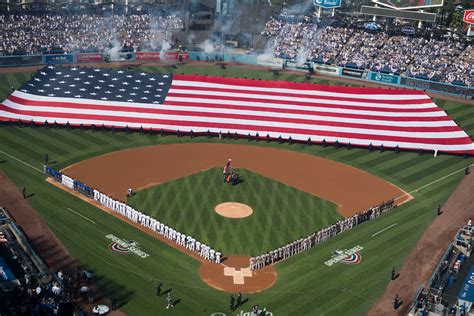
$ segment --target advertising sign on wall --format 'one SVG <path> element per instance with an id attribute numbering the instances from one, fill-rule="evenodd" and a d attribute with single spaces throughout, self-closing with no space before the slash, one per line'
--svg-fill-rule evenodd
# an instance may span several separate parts
<path id="1" fill-rule="evenodd" d="M 73 63 L 74 61 L 74 55 L 72 54 L 61 54 L 59 55 L 44 55 L 44 63 L 49 64 L 69 63 Z"/>
<path id="2" fill-rule="evenodd" d="M 0 57 L 0 67 L 5 67 L 23 65 L 29 65 L 42 64 L 43 62 L 42 57 L 43 59 L 42 55 L 29 55 L 25 56 L 4 56 Z"/>
<path id="3" fill-rule="evenodd" d="M 411 35 L 415 34 L 416 31 L 414 27 L 410 26 L 403 26 L 401 31 L 406 34 Z"/>
<path id="4" fill-rule="evenodd" d="M 333 8 L 337 8 L 341 6 L 341 0 L 314 0 L 313 3 L 315 6 L 319 6 L 323 8 L 327 8 L 331 9 Z"/>
<path id="5" fill-rule="evenodd" d="M 342 75 L 344 76 L 348 76 L 358 78 L 366 78 L 367 74 L 367 73 L 361 70 L 344 68 L 342 70 Z"/>
<path id="6" fill-rule="evenodd" d="M 286 62 L 285 67 L 290 69 L 299 70 L 308 70 L 312 69 L 312 63 L 308 62 L 302 63 L 298 63 L 297 61 L 293 60 L 286 60 Z"/>
<path id="7" fill-rule="evenodd" d="M 436 82 L 405 77 L 401 77 L 400 83 L 406 86 L 426 90 L 432 90 L 459 95 L 460 96 L 470 96 L 472 97 L 474 93 L 472 88 L 468 87 L 457 86 L 448 84 L 444 84 Z"/>
<path id="8" fill-rule="evenodd" d="M 376 72 L 370 72 L 368 75 L 368 79 L 371 80 L 381 82 L 383 83 L 398 84 L 400 83 L 400 77 L 398 76 L 393 75 L 389 74 L 385 74 Z"/>
<path id="9" fill-rule="evenodd" d="M 137 52 L 136 55 L 136 60 L 159 60 L 160 58 L 160 53 L 158 52 Z"/>
<path id="10" fill-rule="evenodd" d="M 101 62 L 103 61 L 103 57 L 101 53 L 78 53 L 77 56 L 77 61 L 80 62 Z"/>
<path id="11" fill-rule="evenodd" d="M 340 73 L 340 67 L 327 65 L 321 64 L 314 64 L 313 67 L 313 71 L 314 69 L 315 73 L 325 74 L 334 75 L 339 75 Z"/>
<path id="12" fill-rule="evenodd" d="M 149 60 L 153 61 L 164 60 L 174 61 L 187 60 L 189 59 L 189 53 L 186 51 L 167 51 L 165 52 L 136 52 L 136 60 Z"/>
<path id="13" fill-rule="evenodd" d="M 166 51 L 165 54 L 167 60 L 173 60 L 177 61 L 184 60 L 188 60 L 189 58 L 189 52 L 185 51 Z"/>
<path id="14" fill-rule="evenodd" d="M 259 65 L 271 67 L 277 69 L 282 69 L 283 67 L 283 61 L 281 58 L 277 58 L 270 55 L 261 55 L 257 56 L 257 64 Z"/>
<path id="15" fill-rule="evenodd" d="M 471 10 L 465 10 L 464 12 L 463 21 L 469 24 L 474 24 L 474 9 L 469 9 Z"/>

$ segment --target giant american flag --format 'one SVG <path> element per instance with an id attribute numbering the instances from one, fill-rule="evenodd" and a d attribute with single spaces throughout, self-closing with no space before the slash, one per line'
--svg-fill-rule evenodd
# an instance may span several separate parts
<path id="1" fill-rule="evenodd" d="M 439 107 L 422 91 L 392 89 L 343 87 L 279 81 L 267 81 L 192 75 L 161 74 L 120 70 L 47 66 L 36 73 L 31 80 L 15 91 L 0 106 L 0 121 L 16 120 L 77 125 L 103 125 L 118 128 L 126 127 L 174 131 L 212 132 L 233 133 L 287 138 L 304 141 L 349 143 L 353 145 L 395 147 L 403 149 L 420 149 L 444 152 L 474 154 L 474 144 L 468 135 Z"/>

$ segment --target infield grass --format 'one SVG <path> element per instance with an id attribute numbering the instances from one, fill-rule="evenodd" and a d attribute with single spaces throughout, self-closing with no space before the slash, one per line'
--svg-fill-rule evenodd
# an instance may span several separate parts
<path id="1" fill-rule="evenodd" d="M 148 135 L 57 129 L 0 127 L 0 150 L 5 152 L 41 170 L 43 155 L 48 153 L 56 168 L 61 168 L 90 157 L 116 150 L 132 147 L 182 142 L 218 142 L 268 146 L 304 152 L 343 162 L 377 175 L 394 183 L 409 192 L 457 170 L 461 171 L 418 192 L 412 192 L 415 199 L 374 221 L 342 234 L 302 254 L 276 265 L 278 276 L 276 284 L 267 291 L 249 296 L 249 302 L 243 307 L 248 312 L 253 304 L 264 306 L 276 315 L 362 315 L 370 308 L 389 282 L 391 266 L 399 266 L 436 214 L 438 204 L 444 203 L 463 176 L 462 168 L 474 162 L 474 158 L 464 159 L 458 156 L 441 155 L 437 157 L 406 152 L 397 154 L 388 150 L 383 153 L 354 148 L 350 150 L 341 148 L 256 142 L 212 139 Z M 41 173 L 0 153 L 0 168 L 8 174 L 20 189 L 23 185 L 34 195 L 28 200 L 80 263 L 93 270 L 105 295 L 116 293 L 124 311 L 131 315 L 209 315 L 213 312 L 228 312 L 228 294 L 213 289 L 205 285 L 198 276 L 199 262 L 116 219 L 75 197 L 45 182 Z M 470 135 L 474 134 L 474 107 L 447 101 L 436 100 Z M 107 249 L 107 234 L 139 242 L 142 250 L 150 254 L 150 258 L 142 259 L 133 255 L 120 255 L 112 253 Z M 329 267 L 324 265 L 334 250 L 351 248 L 356 245 L 363 246 L 361 264 L 353 266 L 338 264 Z M 162 281 L 165 289 L 172 288 L 174 297 L 181 300 L 175 308 L 166 311 L 166 300 L 154 296 L 156 280 Z M 29 77 L 24 74 L 0 75 L 0 99 L 10 90 L 10 84 L 19 85 Z M 95 225 L 66 210 L 69 207 L 95 221 Z M 212 74 L 206 68 L 185 68 L 191 73 Z M 247 70 L 228 68 L 228 75 L 245 74 Z M 395 223 L 396 226 L 375 237 L 372 234 Z M 254 73 L 265 79 L 269 72 Z M 184 67 L 178 67 L 177 72 L 183 71 Z"/>
<path id="2" fill-rule="evenodd" d="M 256 256 L 325 227 L 342 218 L 337 211 L 337 205 L 325 200 L 245 169 L 239 169 L 239 175 L 243 182 L 236 185 L 224 183 L 222 177 L 222 168 L 214 168 L 139 191 L 132 197 L 128 199 L 129 204 L 178 230 L 194 237 L 198 240 L 225 254 L 238 254 Z M 253 210 L 252 216 L 240 219 L 225 218 L 214 211 L 215 206 L 225 202 L 237 202 L 249 205 Z"/>

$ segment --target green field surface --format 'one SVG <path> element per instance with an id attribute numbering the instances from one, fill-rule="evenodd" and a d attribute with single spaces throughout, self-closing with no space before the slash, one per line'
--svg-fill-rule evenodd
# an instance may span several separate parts
<path id="1" fill-rule="evenodd" d="M 61 168 L 90 157 L 125 148 L 184 142 L 216 142 L 275 147 L 307 153 L 346 163 L 381 177 L 408 191 L 430 184 L 420 191 L 412 193 L 415 199 L 370 223 L 364 224 L 308 251 L 276 265 L 278 277 L 275 285 L 266 291 L 248 296 L 249 302 L 242 307 L 248 312 L 254 303 L 266 308 L 276 315 L 363 315 L 375 302 L 389 282 L 391 266 L 399 266 L 435 216 L 438 205 L 444 203 L 463 176 L 463 169 L 474 162 L 473 158 L 465 159 L 459 156 L 441 155 L 436 158 L 427 154 L 419 156 L 415 153 L 386 151 L 382 153 L 354 148 L 350 149 L 299 144 L 252 142 L 245 140 L 225 140 L 168 136 L 164 137 L 121 132 L 99 132 L 61 129 L 2 126 L 0 130 L 0 166 L 20 188 L 24 186 L 33 194 L 29 201 L 78 261 L 94 272 L 105 296 L 115 291 L 124 311 L 130 315 L 209 315 L 214 312 L 228 312 L 228 294 L 210 288 L 198 277 L 199 262 L 149 236 L 75 197 L 45 182 L 45 177 L 41 172 L 44 153 L 48 153 L 56 168 Z M 448 101 L 436 100 L 470 135 L 474 134 L 474 107 Z M 151 256 L 144 259 L 134 255 L 120 255 L 109 252 L 107 234 L 139 242 L 140 248 Z M 353 266 L 338 264 L 329 267 L 323 264 L 336 249 L 348 249 L 358 245 L 363 246 L 361 263 Z M 28 74 L 0 75 L 0 98 L 6 97 L 12 86 L 17 87 L 28 78 Z M 154 296 L 156 280 L 162 281 L 165 289 L 172 288 L 174 297 L 180 299 L 179 305 L 166 311 L 166 299 Z M 66 209 L 70 208 L 95 222 L 95 225 Z M 371 235 L 395 223 L 398 224 L 375 237 Z M 203 67 L 193 69 L 195 73 L 212 74 Z M 238 69 L 226 69 L 228 75 L 236 75 Z M 269 72 L 260 72 L 261 78 L 267 78 Z M 176 72 L 185 72 L 180 65 Z M 239 70 L 241 76 L 248 70 Z M 250 73 L 248 78 L 259 74 Z M 191 68 L 186 68 L 187 72 L 192 73 Z M 441 181 L 435 181 L 450 174 Z"/>
<path id="2" fill-rule="evenodd" d="M 297 189 L 245 169 L 239 169 L 239 176 L 243 181 L 236 185 L 224 183 L 222 177 L 222 168 L 214 168 L 182 178 L 139 191 L 127 201 L 130 205 L 186 234 L 191 236 L 225 254 L 239 254 L 256 256 L 316 231 L 333 223 L 342 218 L 337 212 L 337 205 Z M 224 202 L 237 202 L 249 205 L 253 210 L 253 215 L 242 219 L 225 218 L 214 211 L 215 206 Z"/>

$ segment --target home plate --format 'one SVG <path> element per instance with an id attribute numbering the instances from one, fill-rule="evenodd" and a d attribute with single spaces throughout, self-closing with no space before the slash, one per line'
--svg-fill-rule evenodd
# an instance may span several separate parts
<path id="1" fill-rule="evenodd" d="M 233 277 L 233 283 L 241 285 L 245 284 L 244 278 L 247 277 L 252 277 L 252 271 L 248 268 L 243 268 L 238 271 L 235 268 L 231 267 L 224 267 L 224 275 Z"/>

